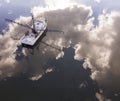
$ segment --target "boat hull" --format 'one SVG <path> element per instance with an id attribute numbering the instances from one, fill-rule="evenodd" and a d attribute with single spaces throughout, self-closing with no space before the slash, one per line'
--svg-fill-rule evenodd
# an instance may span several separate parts
<path id="1" fill-rule="evenodd" d="M 21 43 L 22 45 L 22 47 L 33 49 L 39 44 L 42 39 L 46 36 L 47 30 L 47 28 L 43 33 L 36 41 L 33 45 L 25 44 L 26 43 Z"/>
<path id="2" fill-rule="evenodd" d="M 47 28 L 47 23 L 45 19 L 46 18 L 40 18 L 36 20 L 34 24 L 35 28 L 34 30 L 38 33 L 34 33 L 33 31 L 31 32 L 28 31 L 21 39 L 21 43 L 23 47 L 34 48 L 36 44 L 37 43 L 43 39 L 46 34 Z M 33 27 L 32 25 L 31 27 Z"/>

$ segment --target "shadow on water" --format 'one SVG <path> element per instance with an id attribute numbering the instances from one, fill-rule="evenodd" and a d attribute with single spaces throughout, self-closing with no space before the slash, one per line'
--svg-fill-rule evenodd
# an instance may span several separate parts
<path id="1" fill-rule="evenodd" d="M 64 57 L 57 60 L 54 60 L 50 61 L 51 66 L 56 68 L 55 69 L 53 72 L 50 72 L 45 75 L 40 79 L 36 81 L 32 81 L 30 80 L 24 75 L 11 78 L 8 78 L 7 81 L 1 81 L 0 84 L 0 101 L 98 101 L 95 95 L 97 91 L 98 93 L 98 87 L 95 81 L 94 81 L 90 78 L 90 74 L 91 74 L 90 70 L 88 69 L 85 70 L 82 66 L 84 60 L 78 61 L 74 60 L 73 55 L 74 57 L 74 50 L 71 48 L 67 48 L 69 49 L 64 49 L 65 54 Z"/>

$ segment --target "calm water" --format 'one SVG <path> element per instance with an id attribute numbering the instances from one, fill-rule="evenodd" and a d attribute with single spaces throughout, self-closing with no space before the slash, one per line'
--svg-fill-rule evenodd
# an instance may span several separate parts
<path id="1" fill-rule="evenodd" d="M 30 16 L 31 9 L 35 6 L 44 6 L 45 5 L 43 1 L 43 0 L 38 1 L 40 0 L 33 0 L 35 1 L 31 0 L 25 0 L 27 1 L 21 0 L 11 0 L 11 2 L 7 3 L 6 2 L 2 0 L 1 2 L 0 0 L 0 30 L 4 29 L 5 27 L 6 29 L 6 23 L 4 19 L 7 18 L 13 19 L 14 21 L 14 19 L 19 17 L 20 16 Z"/>
<path id="2" fill-rule="evenodd" d="M 49 64 L 47 65 L 55 67 L 54 71 L 47 74 L 37 81 L 32 81 L 28 79 L 29 71 L 25 74 L 21 74 L 15 77 L 9 78 L 7 80 L 2 80 L 0 83 L 0 101 L 98 101 L 95 95 L 99 90 L 97 83 L 90 78 L 91 72 L 90 70 L 85 70 L 82 65 L 84 61 L 77 61 L 73 59 L 74 55 L 74 50 L 70 48 L 70 49 L 64 49 L 65 55 L 64 57 L 59 59 L 60 60 L 51 60 Z M 46 6 L 44 0 L 11 0 L 11 2 L 5 2 L 4 0 L 0 0 L 0 31 L 1 31 L 6 28 L 7 24 L 4 19 L 7 18 L 13 19 L 13 20 L 19 17 L 20 16 L 30 16 L 31 9 L 35 6 Z M 102 5 L 105 5 L 101 3 L 100 5 L 97 4 L 92 7 L 94 12 L 94 14 L 93 15 L 97 17 L 99 13 L 101 13 L 103 9 Z M 89 5 L 90 0 L 86 0 L 86 4 Z M 113 101 L 119 101 L 119 95 L 118 97 Z M 112 96 L 114 100 L 114 97 L 114 96 L 110 95 L 112 99 Z M 97 24 L 97 20 L 95 23 Z"/>

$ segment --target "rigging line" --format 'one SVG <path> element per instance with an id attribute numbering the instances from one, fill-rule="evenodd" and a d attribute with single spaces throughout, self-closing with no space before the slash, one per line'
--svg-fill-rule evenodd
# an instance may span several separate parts
<path id="1" fill-rule="evenodd" d="M 64 31 L 53 29 L 47 29 L 48 32 L 59 32 L 64 34 Z"/>
<path id="2" fill-rule="evenodd" d="M 45 44 L 45 45 L 55 49 L 59 51 L 63 51 L 61 49 L 51 45 L 42 41 L 40 42 L 44 44 Z"/>

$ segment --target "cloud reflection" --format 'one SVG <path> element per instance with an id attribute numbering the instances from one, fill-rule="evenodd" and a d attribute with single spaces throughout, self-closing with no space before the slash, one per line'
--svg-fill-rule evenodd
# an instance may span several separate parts
<path id="1" fill-rule="evenodd" d="M 80 60 L 84 58 L 86 58 L 85 62 L 84 64 L 85 68 L 90 68 L 92 72 L 91 78 L 97 80 L 98 84 L 105 87 L 110 90 L 118 90 L 120 84 L 119 75 L 120 71 L 119 66 L 120 65 L 119 61 L 120 57 L 119 50 L 119 40 L 120 34 L 119 36 L 120 29 L 119 25 L 120 17 L 120 13 L 113 10 L 110 14 L 105 12 L 98 16 L 98 26 L 95 26 L 93 22 L 94 21 L 94 17 L 92 17 L 93 12 L 91 8 L 91 7 L 76 5 L 61 9 L 54 9 L 54 10 L 47 7 L 46 8 L 40 7 L 36 7 L 32 8 L 31 13 L 32 11 L 35 15 L 36 20 L 38 17 L 42 16 L 46 16 L 48 19 L 48 28 L 53 28 L 63 30 L 65 34 L 64 35 L 60 35 L 51 33 L 47 33 L 47 37 L 44 38 L 44 41 L 50 44 L 61 47 L 61 48 L 65 47 L 69 47 L 72 43 L 73 47 L 75 50 L 75 54 L 74 59 Z M 36 75 L 36 79 L 40 77 L 46 72 L 46 68 L 42 68 L 47 64 L 49 60 L 56 58 L 59 53 L 53 49 L 52 49 L 41 44 L 40 46 L 40 50 L 39 51 L 35 50 L 35 54 L 33 55 L 29 54 L 29 51 L 26 49 L 23 50 L 22 58 L 20 60 L 16 59 L 17 55 L 18 54 L 11 54 L 16 48 L 18 44 L 18 41 L 13 40 L 11 37 L 12 34 L 14 36 L 17 32 L 19 37 L 23 35 L 23 34 L 28 30 L 17 25 L 9 24 L 9 29 L 4 35 L 0 35 L 0 46 L 1 50 L 0 54 L 1 58 L 0 61 L 1 77 L 12 76 L 22 72 L 29 72 L 30 77 L 34 77 L 34 81 Z M 21 16 L 15 20 L 21 23 L 26 23 L 31 24 L 31 18 L 29 17 L 25 17 Z M 98 98 L 101 95 L 97 94 Z M 114 84 L 112 83 L 114 80 Z"/>

